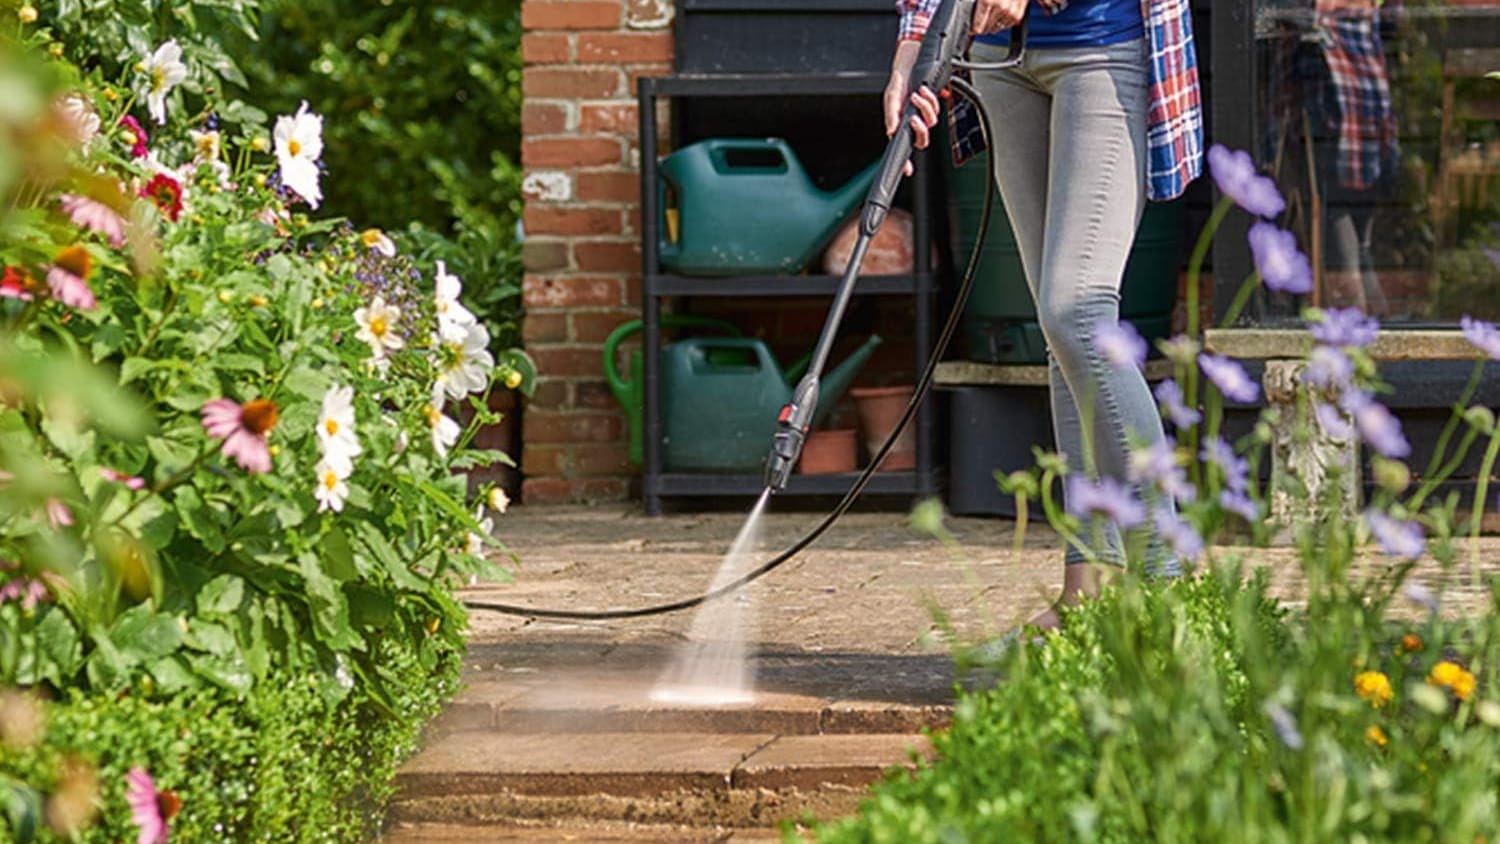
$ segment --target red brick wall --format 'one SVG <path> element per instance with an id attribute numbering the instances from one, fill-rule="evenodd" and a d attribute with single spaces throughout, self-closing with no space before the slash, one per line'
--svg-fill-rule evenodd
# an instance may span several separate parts
<path id="1" fill-rule="evenodd" d="M 525 213 L 523 338 L 542 375 L 538 388 L 525 411 L 522 439 L 523 500 L 534 504 L 624 498 L 637 471 L 629 462 L 624 419 L 603 378 L 600 351 L 603 340 L 617 324 L 639 316 L 639 233 L 636 77 L 669 72 L 672 57 L 671 0 L 526 0 L 522 8 L 524 73 L 522 121 Z"/>

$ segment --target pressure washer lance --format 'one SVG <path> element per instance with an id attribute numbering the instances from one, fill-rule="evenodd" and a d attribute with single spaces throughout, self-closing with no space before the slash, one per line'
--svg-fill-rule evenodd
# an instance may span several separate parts
<path id="1" fill-rule="evenodd" d="M 886 219 L 914 147 L 911 119 L 919 113 L 908 101 L 899 124 L 887 146 L 879 168 L 862 207 L 859 232 L 807 370 L 789 401 L 781 410 L 765 470 L 765 485 L 774 493 L 784 490 L 802 451 L 819 398 L 820 380 L 852 294 L 865 253 Z M 910 91 L 924 86 L 937 93 L 948 87 L 958 69 L 999 69 L 1019 64 L 1024 49 L 1026 22 L 1024 18 L 1011 38 L 1010 53 L 1002 63 L 976 64 L 965 60 L 976 0 L 943 0 L 930 22 L 912 70 Z M 890 436 L 899 435 L 903 423 Z"/>
<path id="2" fill-rule="evenodd" d="M 767 493 L 784 490 L 801 453 L 818 397 L 820 376 L 853 291 L 861 263 L 872 240 L 886 218 L 914 145 L 910 120 L 917 112 L 908 102 L 900 124 L 887 146 L 880 168 L 862 209 L 860 231 L 807 371 L 778 417 L 779 425 L 765 471 Z M 615 620 L 657 615 L 689 609 L 739 590 L 793 558 L 830 528 L 853 504 L 929 390 L 937 365 L 955 332 L 972 285 L 988 229 L 995 192 L 992 179 L 987 188 L 976 241 L 958 287 L 953 308 L 938 337 L 935 349 L 898 424 L 834 509 L 789 548 L 731 582 L 704 593 L 663 604 L 642 607 L 595 610 L 532 607 L 488 601 L 465 600 L 465 607 L 524 617 L 575 620 Z M 953 75 L 956 69 L 995 70 L 1019 65 L 1024 55 L 1026 20 L 1014 27 L 1008 57 L 997 63 L 972 63 L 965 58 L 976 0 L 943 0 L 930 22 L 912 72 L 913 88 L 923 84 L 938 93 L 950 85 L 981 111 L 980 129 L 988 142 L 988 126 L 982 103 L 966 81 Z"/>

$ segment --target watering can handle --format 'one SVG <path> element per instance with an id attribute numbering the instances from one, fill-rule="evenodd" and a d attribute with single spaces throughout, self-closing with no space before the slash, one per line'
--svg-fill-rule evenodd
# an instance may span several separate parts
<path id="1" fill-rule="evenodd" d="M 603 347 L 603 367 L 605 376 L 612 390 L 618 396 L 629 389 L 631 383 L 618 370 L 618 347 L 625 340 L 643 329 L 643 320 L 630 320 L 620 325 L 608 336 Z M 660 318 L 661 328 L 702 328 L 722 331 L 736 337 L 741 336 L 740 330 L 733 324 L 718 318 L 687 315 L 665 315 Z"/>

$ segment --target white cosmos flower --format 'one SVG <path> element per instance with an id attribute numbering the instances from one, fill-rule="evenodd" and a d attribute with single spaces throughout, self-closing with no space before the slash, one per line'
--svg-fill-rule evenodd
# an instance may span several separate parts
<path id="1" fill-rule="evenodd" d="M 165 98 L 171 89 L 185 80 L 188 72 L 187 66 L 181 62 L 182 50 L 174 39 L 164 43 L 142 62 L 141 67 L 147 78 L 147 91 L 146 96 L 149 112 L 158 124 L 164 124 L 166 120 L 166 109 Z"/>
<path id="2" fill-rule="evenodd" d="M 352 404 L 353 386 L 333 386 L 325 393 L 317 426 L 317 437 L 326 462 L 339 467 L 348 466 L 352 472 L 352 458 L 363 452 L 355 433 L 355 414 Z"/>
<path id="3" fill-rule="evenodd" d="M 319 503 L 318 512 L 329 510 L 341 512 L 350 490 L 345 481 L 349 473 L 340 471 L 343 467 L 334 465 L 325 459 L 316 466 L 317 484 L 313 494 Z"/>
<path id="4" fill-rule="evenodd" d="M 384 232 L 377 228 L 369 228 L 360 233 L 361 240 L 366 247 L 387 257 L 394 257 L 397 251 L 395 244 Z"/>
<path id="5" fill-rule="evenodd" d="M 493 519 L 484 516 L 484 509 L 482 505 L 475 512 L 475 518 L 483 534 L 471 531 L 467 533 L 464 548 L 464 553 L 474 556 L 482 555 L 485 539 L 493 533 Z"/>
<path id="6" fill-rule="evenodd" d="M 447 272 L 445 262 L 439 259 L 437 266 L 435 300 L 435 307 L 440 326 L 447 324 L 465 326 L 475 324 L 476 318 L 459 300 L 462 290 L 462 282 L 458 277 Z"/>
<path id="7" fill-rule="evenodd" d="M 212 161 L 220 158 L 222 150 L 222 140 L 220 132 L 216 130 L 205 131 L 189 130 L 189 135 L 197 154 L 196 157 L 205 161 Z"/>
<path id="8" fill-rule="evenodd" d="M 488 494 L 488 503 L 490 508 L 501 514 L 505 514 L 511 502 L 509 496 L 502 487 L 492 487 Z"/>
<path id="9" fill-rule="evenodd" d="M 376 296 L 369 306 L 355 310 L 354 317 L 360 328 L 356 335 L 357 339 L 368 344 L 377 359 L 383 358 L 387 351 L 400 350 L 406 343 L 397 330 L 400 313 L 399 308 L 386 304 L 382 296 Z"/>
<path id="10" fill-rule="evenodd" d="M 434 399 L 426 406 L 424 413 L 431 430 L 432 446 L 439 457 L 446 457 L 450 448 L 456 443 L 461 433 L 461 429 L 457 422 L 444 414 L 441 405 L 441 389 L 434 389 Z"/>
<path id="11" fill-rule="evenodd" d="M 482 391 L 487 384 L 494 365 L 488 347 L 490 339 L 487 329 L 478 323 L 469 325 L 442 324 L 434 337 L 439 372 L 438 381 L 444 386 L 450 398 L 459 399 L 472 392 Z"/>
<path id="12" fill-rule="evenodd" d="M 279 115 L 273 131 L 274 146 L 279 165 L 282 182 L 316 209 L 322 199 L 317 161 L 323 151 L 322 132 L 322 117 L 308 112 L 304 100 L 295 116 Z"/>

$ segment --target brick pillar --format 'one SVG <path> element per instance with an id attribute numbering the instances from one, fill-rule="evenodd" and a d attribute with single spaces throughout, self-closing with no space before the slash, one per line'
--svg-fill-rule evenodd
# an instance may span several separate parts
<path id="1" fill-rule="evenodd" d="M 524 0 L 522 8 L 524 74 L 523 78 L 522 151 L 525 240 L 523 251 L 524 342 L 539 366 L 540 384 L 526 411 L 522 447 L 523 500 L 534 504 L 625 498 L 636 469 L 629 464 L 626 423 L 602 376 L 601 343 L 617 324 L 639 316 L 639 157 L 635 78 L 669 72 L 672 55 L 672 0 Z"/>

